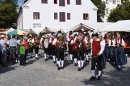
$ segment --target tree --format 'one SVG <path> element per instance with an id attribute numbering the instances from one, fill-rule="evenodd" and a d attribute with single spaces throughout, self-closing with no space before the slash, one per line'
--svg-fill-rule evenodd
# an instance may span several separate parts
<path id="1" fill-rule="evenodd" d="M 98 22 L 102 22 L 101 17 L 104 17 L 105 13 L 105 2 L 102 2 L 102 0 L 91 0 L 98 9 L 97 14 L 97 20 Z"/>
<path id="2" fill-rule="evenodd" d="M 12 24 L 16 22 L 17 18 L 17 12 L 16 7 L 17 7 L 16 3 L 10 2 L 8 1 L 17 1 L 15 0 L 0 0 L 0 28 L 8 28 L 12 27 Z"/>
<path id="3" fill-rule="evenodd" d="M 122 1 L 122 4 L 118 5 L 115 9 L 112 10 L 108 18 L 108 21 L 111 22 L 116 22 L 120 20 L 126 20 L 130 19 L 130 2 L 127 0 Z"/>

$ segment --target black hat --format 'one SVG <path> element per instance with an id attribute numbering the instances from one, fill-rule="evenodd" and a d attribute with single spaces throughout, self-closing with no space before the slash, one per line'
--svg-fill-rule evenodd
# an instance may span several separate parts
<path id="1" fill-rule="evenodd" d="M 53 35 L 54 33 L 55 32 L 50 33 Z"/>
<path id="2" fill-rule="evenodd" d="M 47 33 L 45 32 L 43 32 L 43 35 Z"/>
<path id="3" fill-rule="evenodd" d="M 85 36 L 88 36 L 90 34 L 87 32 L 86 31 Z"/>
<path id="4" fill-rule="evenodd" d="M 98 33 L 94 33 L 93 32 L 92 37 L 94 36 L 97 36 L 98 38 Z"/>
<path id="5" fill-rule="evenodd" d="M 80 33 L 83 33 L 82 30 L 77 31 Z"/>
<path id="6" fill-rule="evenodd" d="M 58 33 L 63 33 L 60 31 L 58 31 Z"/>
<path id="7" fill-rule="evenodd" d="M 73 34 L 72 30 L 71 32 L 70 30 L 69 35 Z"/>

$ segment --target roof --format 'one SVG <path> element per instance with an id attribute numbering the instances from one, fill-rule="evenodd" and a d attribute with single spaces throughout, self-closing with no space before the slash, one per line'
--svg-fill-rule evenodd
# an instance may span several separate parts
<path id="1" fill-rule="evenodd" d="M 120 20 L 122 21 L 117 21 L 117 22 L 101 30 L 104 31 L 130 31 L 130 20 Z"/>
<path id="2" fill-rule="evenodd" d="M 95 30 L 88 25 L 86 25 L 81 23 L 77 25 L 72 29 L 72 31 L 77 32 L 82 29 L 84 29 L 84 31 L 92 31 Z"/>

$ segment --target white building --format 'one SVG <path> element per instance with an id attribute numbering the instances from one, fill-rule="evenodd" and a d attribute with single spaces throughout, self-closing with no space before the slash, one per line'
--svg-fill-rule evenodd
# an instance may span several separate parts
<path id="1" fill-rule="evenodd" d="M 68 29 L 73 27 L 81 23 L 86 24 L 91 22 L 92 23 L 97 23 L 97 10 L 98 10 L 96 6 L 90 1 L 92 0 L 27 0 L 23 5 L 20 10 L 19 15 L 17 22 L 17 28 L 20 29 L 30 29 L 30 28 L 37 31 L 37 32 L 42 30 L 42 29 L 46 27 L 50 28 L 54 30 L 64 29 Z"/>
<path id="2" fill-rule="evenodd" d="M 121 0 L 103 0 L 101 1 L 105 1 L 106 8 L 105 9 L 105 15 L 103 19 L 101 19 L 105 22 L 107 22 L 108 17 L 111 11 L 112 10 L 116 8 L 118 4 L 121 4 Z"/>

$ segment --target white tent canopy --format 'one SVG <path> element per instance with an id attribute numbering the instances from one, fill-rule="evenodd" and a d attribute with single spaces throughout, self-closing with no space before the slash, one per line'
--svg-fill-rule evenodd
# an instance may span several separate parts
<path id="1" fill-rule="evenodd" d="M 105 32 L 114 31 L 127 31 L 125 32 L 130 31 L 130 20 L 122 20 L 117 22 L 116 23 L 109 26 L 103 29 L 100 30 L 103 31 L 107 31 Z"/>

